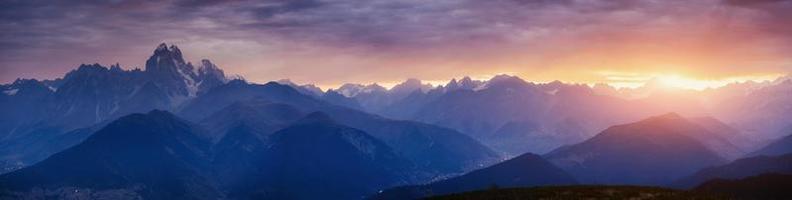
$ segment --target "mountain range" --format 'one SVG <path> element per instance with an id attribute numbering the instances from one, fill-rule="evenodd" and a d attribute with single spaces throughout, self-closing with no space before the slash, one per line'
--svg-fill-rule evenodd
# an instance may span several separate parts
<path id="1" fill-rule="evenodd" d="M 561 146 L 580 142 L 613 125 L 636 121 L 648 116 L 671 112 L 675 112 L 698 119 L 691 120 L 716 132 L 730 132 L 730 135 L 705 142 L 714 146 L 727 141 L 733 145 L 720 146 L 723 156 L 732 159 L 755 149 L 777 137 L 777 130 L 763 129 L 761 134 L 756 133 L 757 129 L 742 125 L 740 115 L 734 108 L 748 106 L 755 102 L 743 101 L 735 103 L 738 99 L 752 99 L 751 95 L 768 89 L 783 86 L 777 84 L 747 83 L 742 87 L 731 86 L 701 91 L 671 90 L 657 82 L 640 88 L 617 90 L 608 86 L 596 85 L 592 87 L 580 84 L 568 84 L 557 81 L 546 83 L 531 83 L 514 76 L 500 75 L 485 81 L 476 81 L 466 77 L 428 90 L 424 87 L 413 87 L 413 92 L 404 97 L 392 94 L 392 91 L 375 84 L 370 85 L 348 84 L 338 89 L 339 93 L 361 103 L 363 110 L 391 118 L 418 121 L 452 128 L 479 140 L 486 145 L 507 156 L 514 156 L 529 152 L 543 154 Z M 766 119 L 784 125 L 784 116 L 772 116 Z M 745 137 L 750 133 L 761 137 Z M 719 119 L 728 119 L 729 123 L 723 122 Z M 407 80 L 413 83 L 420 82 L 415 80 Z M 637 94 L 640 90 L 646 94 Z"/>
<path id="2" fill-rule="evenodd" d="M 31 164 L 46 158 L 46 154 L 42 155 L 37 152 L 57 152 L 82 140 L 87 134 L 69 134 L 78 129 L 111 121 L 119 117 L 133 113 L 147 112 L 153 109 L 171 110 L 189 99 L 201 94 L 214 87 L 224 84 L 227 80 L 222 70 L 208 60 L 202 60 L 198 66 L 185 62 L 178 47 L 160 44 L 146 63 L 145 69 L 123 70 L 118 64 L 107 67 L 96 64 L 84 64 L 66 74 L 63 78 L 49 81 L 41 81 L 20 79 L 9 85 L 4 85 L 5 91 L 0 97 L 0 108 L 5 111 L 0 114 L 0 146 L 27 146 L 35 148 L 23 151 L 4 151 L 0 154 L 6 169 L 14 169 Z M 58 141 L 56 145 L 42 145 L 40 142 Z M 56 138 L 71 137 L 71 140 L 60 140 Z"/>
<path id="3" fill-rule="evenodd" d="M 787 174 L 790 140 L 786 109 L 790 80 L 760 83 L 749 82 L 700 91 L 670 90 L 655 83 L 633 89 L 616 89 L 606 85 L 592 86 L 559 82 L 532 83 L 515 76 L 499 75 L 487 80 L 476 80 L 466 77 L 436 87 L 416 79 L 409 79 L 391 88 L 378 85 L 347 84 L 326 91 L 310 84 L 300 85 L 287 79 L 262 84 L 228 78 L 220 68 L 205 58 L 195 64 L 186 61 L 179 47 L 160 44 L 146 61 L 144 69 L 123 69 L 118 63 L 107 67 L 97 64 L 84 64 L 54 80 L 19 79 L 0 88 L 0 152 L 0 199 L 35 198 L 77 199 L 411 199 L 500 187 L 529 187 L 555 185 L 600 184 L 671 186 L 685 188 L 718 188 L 769 177 L 750 178 L 766 173 Z M 736 183 L 710 183 L 722 179 Z"/>
<path id="4" fill-rule="evenodd" d="M 319 198 L 340 199 L 361 198 L 380 189 L 398 185 L 422 183 L 489 165 L 500 160 L 500 156 L 476 140 L 454 130 L 429 124 L 404 120 L 394 120 L 357 110 L 344 95 L 330 93 L 320 94 L 289 83 L 253 84 L 240 79 L 227 80 L 220 69 L 206 59 L 197 68 L 183 59 L 178 47 L 163 45 L 158 46 L 146 63 L 146 69 L 123 70 L 117 64 L 107 68 L 100 65 L 82 65 L 62 78 L 53 81 L 19 80 L 2 88 L 14 88 L 16 92 L 2 96 L 3 106 L 13 112 L 4 114 L 3 127 L 9 130 L 0 141 L 5 171 L 13 171 L 0 177 L 2 196 L 20 197 L 75 198 L 81 197 L 167 199 L 266 198 L 311 199 Z M 309 187 L 314 193 L 300 192 Z M 47 109 L 66 109 L 55 113 Z M 24 111 L 42 109 L 41 113 Z"/>
<path id="5" fill-rule="evenodd" d="M 120 118 L 90 136 L 82 142 L 29 167 L 0 176 L 0 196 L 23 197 L 41 196 L 49 198 L 70 198 L 76 196 L 86 196 L 91 198 L 138 197 L 146 199 L 215 199 L 219 198 L 250 199 L 266 198 L 271 199 L 350 199 L 361 198 L 380 189 L 400 184 L 415 183 L 426 173 L 386 144 L 363 131 L 339 124 L 329 116 L 320 112 L 310 113 L 264 138 L 258 136 L 252 128 L 237 126 L 221 136 L 217 136 L 198 125 L 179 118 L 165 111 L 155 111 L 144 114 L 134 114 Z M 217 142 L 212 137 L 221 137 Z"/>
<path id="6" fill-rule="evenodd" d="M 198 122 L 217 111 L 237 102 L 252 100 L 264 100 L 283 103 L 306 112 L 326 110 L 331 114 L 340 116 L 341 120 L 366 130 L 395 146 L 401 153 L 410 154 L 423 166 L 446 165 L 438 171 L 455 171 L 478 167 L 485 163 L 497 160 L 499 156 L 476 141 L 449 129 L 415 122 L 391 120 L 343 106 L 344 96 L 327 93 L 323 98 L 314 93 L 308 94 L 303 90 L 273 82 L 262 85 L 248 83 L 242 80 L 228 80 L 219 68 L 206 59 L 197 67 L 184 60 L 178 47 L 160 44 L 147 61 L 145 70 L 123 70 L 117 64 L 107 68 L 97 64 L 83 65 L 68 73 L 64 78 L 51 81 L 19 80 L 2 88 L 13 88 L 13 95 L 4 92 L 0 99 L 3 109 L 8 111 L 1 115 L 0 130 L 4 130 L 0 138 L 0 153 L 4 171 L 14 170 L 42 160 L 51 154 L 78 143 L 91 133 L 79 132 L 86 127 L 99 127 L 117 118 L 128 114 L 146 112 L 155 109 L 166 110 L 177 113 L 191 121 Z M 427 150 L 436 153 L 430 158 L 422 153 Z M 459 148 L 455 146 L 465 146 L 471 148 Z M 283 127 L 280 125 L 268 131 Z"/>

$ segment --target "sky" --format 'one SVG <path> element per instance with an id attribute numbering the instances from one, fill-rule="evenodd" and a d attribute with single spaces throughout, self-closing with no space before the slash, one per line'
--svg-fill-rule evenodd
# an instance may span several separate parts
<path id="1" fill-rule="evenodd" d="M 299 83 L 311 83 L 331 88 L 344 83 L 394 83 L 409 78 L 438 82 L 465 76 L 482 79 L 499 74 L 517 75 L 527 80 L 541 82 L 556 80 L 577 83 L 607 83 L 617 86 L 636 86 L 657 77 L 679 84 L 702 87 L 718 85 L 733 81 L 769 80 L 792 72 L 792 0 L 698 0 L 692 1 L 632 0 L 309 0 L 220 1 L 216 0 L 148 1 L 100 0 L 44 1 L 0 0 L 0 83 L 7 83 L 19 78 L 49 79 L 59 77 L 83 63 L 119 64 L 126 69 L 141 68 L 159 43 L 175 44 L 185 53 L 186 59 L 195 62 L 207 57 L 229 74 L 240 75 L 251 81 L 262 82 L 287 78 Z"/>

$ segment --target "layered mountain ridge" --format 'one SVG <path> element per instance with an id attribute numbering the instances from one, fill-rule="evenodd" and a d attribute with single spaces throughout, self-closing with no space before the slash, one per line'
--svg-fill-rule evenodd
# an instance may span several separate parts
<path id="1" fill-rule="evenodd" d="M 30 167 L 0 176 L 0 196 L 13 196 L 22 197 L 34 195 L 63 198 L 67 195 L 128 195 L 150 199 L 212 199 L 229 197 L 234 198 L 277 198 L 310 199 L 320 197 L 334 199 L 346 199 L 367 194 L 392 184 L 409 182 L 411 174 L 416 172 L 410 163 L 396 154 L 386 145 L 361 131 L 339 125 L 323 113 L 311 113 L 292 125 L 273 134 L 271 139 L 263 140 L 256 137 L 245 137 L 244 130 L 234 129 L 218 143 L 213 143 L 204 130 L 165 111 L 153 111 L 146 114 L 133 114 L 114 121 L 79 144 Z M 241 176 L 228 175 L 228 168 L 249 172 Z M 342 181 L 351 183 L 328 190 L 320 189 Z M 299 196 L 307 194 L 299 192 L 309 187 L 315 196 Z M 227 156 L 249 156 L 230 161 Z M 236 141 L 232 146 L 225 143 Z M 315 182 L 321 179 L 328 182 Z"/>
<path id="2" fill-rule="evenodd" d="M 6 92 L 0 95 L 0 106 L 4 111 L 0 116 L 0 146 L 31 146 L 36 148 L 23 151 L 16 149 L 5 151 L 0 150 L 0 157 L 6 165 L 2 168 L 13 169 L 33 163 L 45 158 L 34 152 L 58 152 L 62 147 L 73 145 L 83 138 L 75 138 L 66 144 L 59 144 L 53 149 L 40 143 L 58 138 L 76 129 L 107 122 L 128 114 L 146 112 L 156 109 L 165 110 L 175 110 L 183 103 L 213 88 L 228 82 L 222 70 L 205 58 L 197 67 L 184 60 L 178 47 L 160 44 L 146 62 L 145 69 L 124 70 L 117 64 L 107 67 L 97 64 L 82 64 L 78 68 L 67 73 L 63 78 L 49 81 L 27 80 L 19 80 L 3 87 Z"/>
<path id="3" fill-rule="evenodd" d="M 777 156 L 788 153 L 789 136 L 771 141 L 792 126 L 784 123 L 789 80 L 758 84 L 749 83 L 702 91 L 674 91 L 650 85 L 651 92 L 637 94 L 640 89 L 615 89 L 606 85 L 591 86 L 559 82 L 533 83 L 515 76 L 499 75 L 483 82 L 466 77 L 436 87 L 416 79 L 409 79 L 389 89 L 376 85 L 347 84 L 339 88 L 325 91 L 313 85 L 299 85 L 287 79 L 261 84 L 228 79 L 219 67 L 205 58 L 194 64 L 185 60 L 179 47 L 162 44 L 156 48 L 143 69 L 124 70 L 120 65 L 83 64 L 56 80 L 20 79 L 0 89 L 0 139 L 0 197 L 151 199 L 360 199 L 392 186 L 381 197 L 415 198 L 481 189 L 495 185 L 513 187 L 576 184 L 619 184 L 666 185 L 685 177 L 695 179 L 686 188 L 714 178 L 742 178 L 759 173 L 787 173 L 784 161 L 778 164 L 767 157 L 737 158 L 761 155 Z M 738 176 L 727 175 L 730 168 L 746 171 Z M 673 113 L 642 119 L 647 116 L 682 110 L 684 116 Z M 713 109 L 724 104 L 730 109 Z"/>

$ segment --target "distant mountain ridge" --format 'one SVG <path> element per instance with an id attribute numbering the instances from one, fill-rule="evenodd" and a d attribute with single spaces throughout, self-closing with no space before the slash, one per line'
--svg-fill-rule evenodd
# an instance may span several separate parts
<path id="1" fill-rule="evenodd" d="M 241 102 L 263 102 L 283 104 L 299 109 L 303 112 L 311 112 L 320 111 L 327 114 L 340 123 L 366 132 L 391 146 L 394 150 L 410 159 L 424 169 L 439 170 L 433 173 L 455 173 L 479 167 L 497 160 L 500 156 L 474 139 L 450 129 L 427 124 L 400 120 L 393 120 L 346 107 L 332 104 L 301 93 L 289 86 L 271 82 L 263 85 L 248 83 L 237 80 L 211 90 L 205 94 L 191 101 L 180 110 L 179 115 L 193 121 L 201 120 L 226 107 Z"/>
<path id="2" fill-rule="evenodd" d="M 721 120 L 738 134 L 733 138 L 722 138 L 737 146 L 741 150 L 727 150 L 729 146 L 722 146 L 724 156 L 732 159 L 768 141 L 787 134 L 783 129 L 792 126 L 785 118 L 784 106 L 788 99 L 789 81 L 757 82 L 734 83 L 723 87 L 699 91 L 671 88 L 656 79 L 639 88 L 616 88 L 603 84 L 589 85 L 564 83 L 559 81 L 544 83 L 528 82 L 515 76 L 499 75 L 487 80 L 473 80 L 468 77 L 450 80 L 447 84 L 434 87 L 415 87 L 420 80 L 409 79 L 398 85 L 413 85 L 408 92 L 399 92 L 406 95 L 394 95 L 396 87 L 389 89 L 376 84 L 345 84 L 339 88 L 330 90 L 357 102 L 363 110 L 396 119 L 419 121 L 451 128 L 476 138 L 496 150 L 509 156 L 519 155 L 524 152 L 545 153 L 557 147 L 581 141 L 612 125 L 636 121 L 648 116 L 671 112 L 681 113 L 693 117 L 710 116 Z M 527 132 L 513 129 L 519 123 L 533 126 Z M 510 143 L 520 141 L 531 144 L 519 147 Z M 753 112 L 753 108 L 762 104 L 761 112 Z M 717 145 L 717 140 L 707 141 L 711 145 Z"/>
<path id="3" fill-rule="evenodd" d="M 147 61 L 145 70 L 124 70 L 117 64 L 108 68 L 97 64 L 83 65 L 60 79 L 52 81 L 20 80 L 14 85 L 3 85 L 2 89 L 19 89 L 12 95 L 0 96 L 0 104 L 9 111 L 0 115 L 0 130 L 7 130 L 5 137 L 0 137 L 0 155 L 3 172 L 11 171 L 39 161 L 54 153 L 79 143 L 92 134 L 84 127 L 94 127 L 130 113 L 144 113 L 154 109 L 171 111 L 191 121 L 207 127 L 213 142 L 220 142 L 227 133 L 241 134 L 246 133 L 262 139 L 293 122 L 294 118 L 308 112 L 323 111 L 338 119 L 342 124 L 363 130 L 383 141 L 427 172 L 426 178 L 452 173 L 458 173 L 485 165 L 499 159 L 499 155 L 475 140 L 452 130 L 427 124 L 393 120 L 355 110 L 357 102 L 331 90 L 320 95 L 321 91 L 314 87 L 296 85 L 285 79 L 282 84 L 271 82 L 263 85 L 248 83 L 243 80 L 228 80 L 220 69 L 208 60 L 202 60 L 198 66 L 184 60 L 181 50 L 177 46 L 160 44 Z M 239 106 L 223 114 L 219 111 L 235 104 Z M 250 103 L 259 100 L 266 108 Z M 419 84 L 408 85 L 402 87 L 409 88 Z"/>
<path id="4" fill-rule="evenodd" d="M 556 81 L 545 83 L 535 83 L 526 81 L 516 76 L 498 75 L 488 80 L 480 81 L 466 77 L 459 80 L 454 79 L 445 85 L 427 89 L 414 87 L 409 95 L 391 95 L 395 92 L 374 84 L 368 86 L 362 85 L 346 84 L 338 89 L 344 94 L 360 102 L 364 110 L 392 118 L 419 121 L 451 128 L 477 139 L 496 150 L 508 156 L 516 156 L 526 152 L 545 153 L 564 145 L 574 144 L 590 137 L 611 125 L 625 123 L 638 120 L 646 116 L 675 111 L 692 112 L 699 113 L 702 108 L 694 100 L 674 97 L 681 106 L 657 106 L 668 100 L 626 99 L 615 95 L 598 93 L 594 88 L 581 84 L 569 84 Z M 409 80 L 400 85 L 418 85 L 418 80 Z M 653 97 L 664 97 L 660 94 Z"/>
<path id="5" fill-rule="evenodd" d="M 749 156 L 756 156 L 763 155 L 774 156 L 787 154 L 792 153 L 792 135 L 788 135 L 779 139 L 756 151 L 749 154 Z"/>

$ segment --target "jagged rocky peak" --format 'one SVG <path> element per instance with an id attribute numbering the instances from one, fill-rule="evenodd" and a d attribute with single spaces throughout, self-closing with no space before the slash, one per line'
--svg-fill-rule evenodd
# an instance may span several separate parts
<path id="1" fill-rule="evenodd" d="M 113 65 L 111 65 L 110 70 L 111 71 L 116 72 L 120 72 L 124 71 L 120 66 L 120 65 L 121 64 L 117 63 Z"/>
<path id="2" fill-rule="evenodd" d="M 184 60 L 182 52 L 177 46 L 173 45 L 169 47 L 164 43 L 161 43 L 157 48 L 149 59 L 146 64 L 146 71 L 159 72 L 174 72 L 186 78 L 190 78 L 192 82 L 197 83 L 207 79 L 217 80 L 223 83 L 227 82 L 228 80 L 223 70 L 208 59 L 201 59 L 199 66 L 193 66 L 193 64 Z"/>
<path id="3" fill-rule="evenodd" d="M 173 97 L 180 96 L 193 97 L 201 94 L 216 86 L 229 82 L 223 71 L 216 65 L 207 59 L 203 59 L 196 68 L 192 63 L 186 62 L 180 49 L 174 45 L 169 46 L 163 42 L 155 49 L 153 55 L 146 61 L 145 71 L 150 79 L 154 81 L 158 86 L 164 89 Z"/>
<path id="4" fill-rule="evenodd" d="M 217 66 L 213 64 L 210 60 L 206 59 L 202 59 L 201 62 L 201 64 L 198 69 L 199 71 L 199 73 L 205 73 L 213 71 L 221 71 Z"/>
<path id="5" fill-rule="evenodd" d="M 67 80 L 67 82 L 71 80 L 80 79 L 89 79 L 92 77 L 101 76 L 102 74 L 106 74 L 106 72 L 109 72 L 109 69 L 99 64 L 95 63 L 93 64 L 82 64 L 76 69 L 72 70 L 69 72 L 64 76 L 64 80 Z"/>
<path id="6" fill-rule="evenodd" d="M 198 68 L 198 76 L 203 80 L 212 79 L 223 82 L 224 83 L 228 81 L 224 73 L 224 71 L 207 59 L 201 59 L 201 64 Z"/>
<path id="7" fill-rule="evenodd" d="M 472 80 L 470 77 L 466 76 L 461 79 L 457 80 L 458 79 L 453 79 L 445 86 L 446 90 L 451 91 L 459 89 L 472 90 L 477 88 L 481 86 L 482 85 L 482 81 L 476 80 Z"/>
<path id="8" fill-rule="evenodd" d="M 0 87 L 3 91 L 2 90 L 3 94 L 8 95 L 15 95 L 19 93 L 35 93 L 33 92 L 46 93 L 51 91 L 41 82 L 35 79 L 19 79 L 19 78 L 9 85 L 5 85 L 4 87 Z"/>
<path id="9" fill-rule="evenodd" d="M 178 47 L 172 44 L 169 48 L 166 43 L 162 43 L 155 49 L 154 54 L 152 57 L 161 57 L 159 58 L 166 57 L 175 59 L 175 61 L 179 62 L 182 64 L 186 63 L 185 62 L 183 58 L 182 53 Z"/>
<path id="10" fill-rule="evenodd" d="M 181 52 L 178 47 L 172 44 L 169 48 L 165 43 L 161 43 L 155 50 L 152 56 L 147 60 L 145 68 L 146 71 L 152 73 L 159 73 L 164 72 L 176 74 L 177 73 L 188 74 L 192 74 L 194 77 L 193 67 L 185 63 Z"/>
<path id="11" fill-rule="evenodd" d="M 76 71 L 103 71 L 108 70 L 107 68 L 97 63 L 93 63 L 95 64 L 81 64 Z"/>

